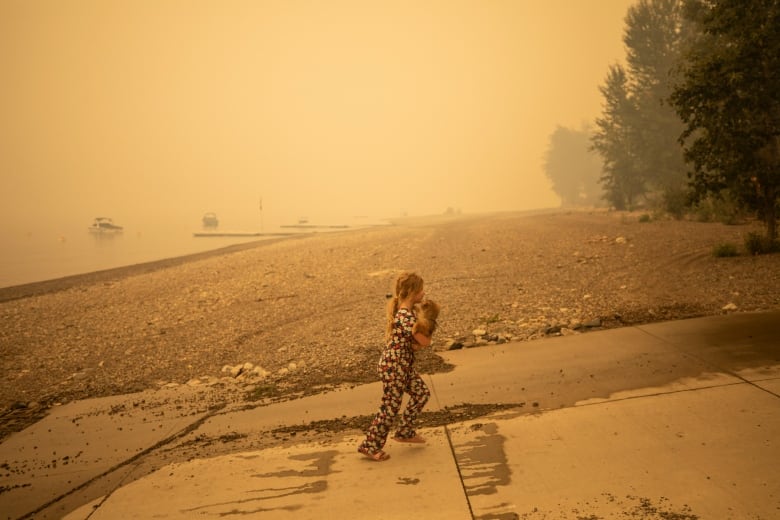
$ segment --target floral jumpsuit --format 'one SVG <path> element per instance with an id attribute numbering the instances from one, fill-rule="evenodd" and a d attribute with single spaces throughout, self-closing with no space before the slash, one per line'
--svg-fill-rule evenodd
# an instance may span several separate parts
<path id="1" fill-rule="evenodd" d="M 402 438 L 413 438 L 416 434 L 413 426 L 418 414 L 426 404 L 430 396 L 430 392 L 423 380 L 414 368 L 414 357 L 412 329 L 416 321 L 415 314 L 404 308 L 400 308 L 395 315 L 391 337 L 379 361 L 378 370 L 383 386 L 383 394 L 380 407 L 367 432 L 367 436 L 359 448 L 374 454 L 383 448 L 393 422 L 401 407 L 403 394 L 409 394 L 409 401 L 402 416 L 396 436 Z"/>

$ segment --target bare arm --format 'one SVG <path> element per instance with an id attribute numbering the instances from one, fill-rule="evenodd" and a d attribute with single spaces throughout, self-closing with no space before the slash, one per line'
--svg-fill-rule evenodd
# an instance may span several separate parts
<path id="1" fill-rule="evenodd" d="M 414 350 L 418 350 L 421 348 L 429 347 L 432 342 L 432 337 L 423 334 L 418 332 L 413 334 L 414 341 L 413 346 Z"/>

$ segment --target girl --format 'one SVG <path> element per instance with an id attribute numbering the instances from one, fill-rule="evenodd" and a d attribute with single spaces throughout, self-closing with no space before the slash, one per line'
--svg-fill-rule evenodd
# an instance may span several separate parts
<path id="1" fill-rule="evenodd" d="M 378 370 L 383 386 L 383 394 L 379 410 L 369 427 L 365 440 L 358 446 L 358 451 L 373 461 L 384 461 L 390 457 L 383 450 L 390 428 L 401 406 L 404 392 L 409 395 L 409 400 L 393 439 L 401 442 L 424 443 L 424 439 L 415 432 L 413 425 L 417 416 L 429 399 L 430 393 L 425 383 L 413 367 L 415 350 L 431 345 L 431 338 L 420 333 L 414 334 L 412 330 L 416 322 L 413 306 L 424 299 L 423 279 L 415 273 L 402 273 L 396 280 L 392 299 L 388 303 L 387 345 L 379 361 Z"/>

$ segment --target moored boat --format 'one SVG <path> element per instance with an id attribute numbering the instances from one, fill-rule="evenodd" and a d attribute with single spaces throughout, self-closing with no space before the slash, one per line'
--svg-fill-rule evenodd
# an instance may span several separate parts
<path id="1" fill-rule="evenodd" d="M 123 232 L 123 227 L 119 225 L 113 223 L 112 219 L 107 217 L 96 217 L 92 225 L 88 228 L 91 233 L 100 234 L 115 234 Z"/>
<path id="2" fill-rule="evenodd" d="M 215 228 L 219 226 L 219 222 L 215 213 L 210 212 L 203 215 L 202 222 L 204 228 Z"/>

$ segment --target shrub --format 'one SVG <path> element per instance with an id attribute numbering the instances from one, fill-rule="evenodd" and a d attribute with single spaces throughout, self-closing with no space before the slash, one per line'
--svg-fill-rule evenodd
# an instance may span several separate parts
<path id="1" fill-rule="evenodd" d="M 694 217 L 696 221 L 701 222 L 712 222 L 714 219 L 714 214 L 711 205 L 708 201 L 701 201 L 695 205 L 692 212 Z"/>
<path id="2" fill-rule="evenodd" d="M 648 214 L 646 213 L 639 216 L 638 221 L 641 223 L 647 223 L 652 221 L 651 216 Z"/>
<path id="3" fill-rule="evenodd" d="M 688 193 L 684 188 L 667 188 L 662 195 L 662 201 L 663 207 L 675 220 L 681 220 L 685 215 L 687 209 Z"/>
<path id="4" fill-rule="evenodd" d="M 753 232 L 749 232 L 745 238 L 745 247 L 748 253 L 754 255 L 762 253 L 762 247 L 763 237 L 757 233 Z"/>
<path id="5" fill-rule="evenodd" d="M 749 232 L 745 238 L 745 247 L 748 252 L 753 255 L 765 254 L 780 251 L 780 243 L 777 241 L 768 239 L 767 237 L 756 232 Z"/>
<path id="6" fill-rule="evenodd" d="M 720 258 L 723 257 L 731 257 L 738 256 L 737 246 L 731 243 L 721 243 L 723 244 L 716 245 L 713 249 L 713 256 Z"/>
<path id="7" fill-rule="evenodd" d="M 711 195 L 699 201 L 694 205 L 692 213 L 695 219 L 701 222 L 719 222 L 728 225 L 734 225 L 740 223 L 743 219 L 743 214 L 738 205 L 727 191 L 725 191 L 717 195 Z"/>
<path id="8" fill-rule="evenodd" d="M 729 200 L 719 199 L 715 199 L 712 206 L 713 212 L 713 220 L 726 225 L 734 225 L 739 224 L 742 219 L 739 208 L 734 203 Z"/>

